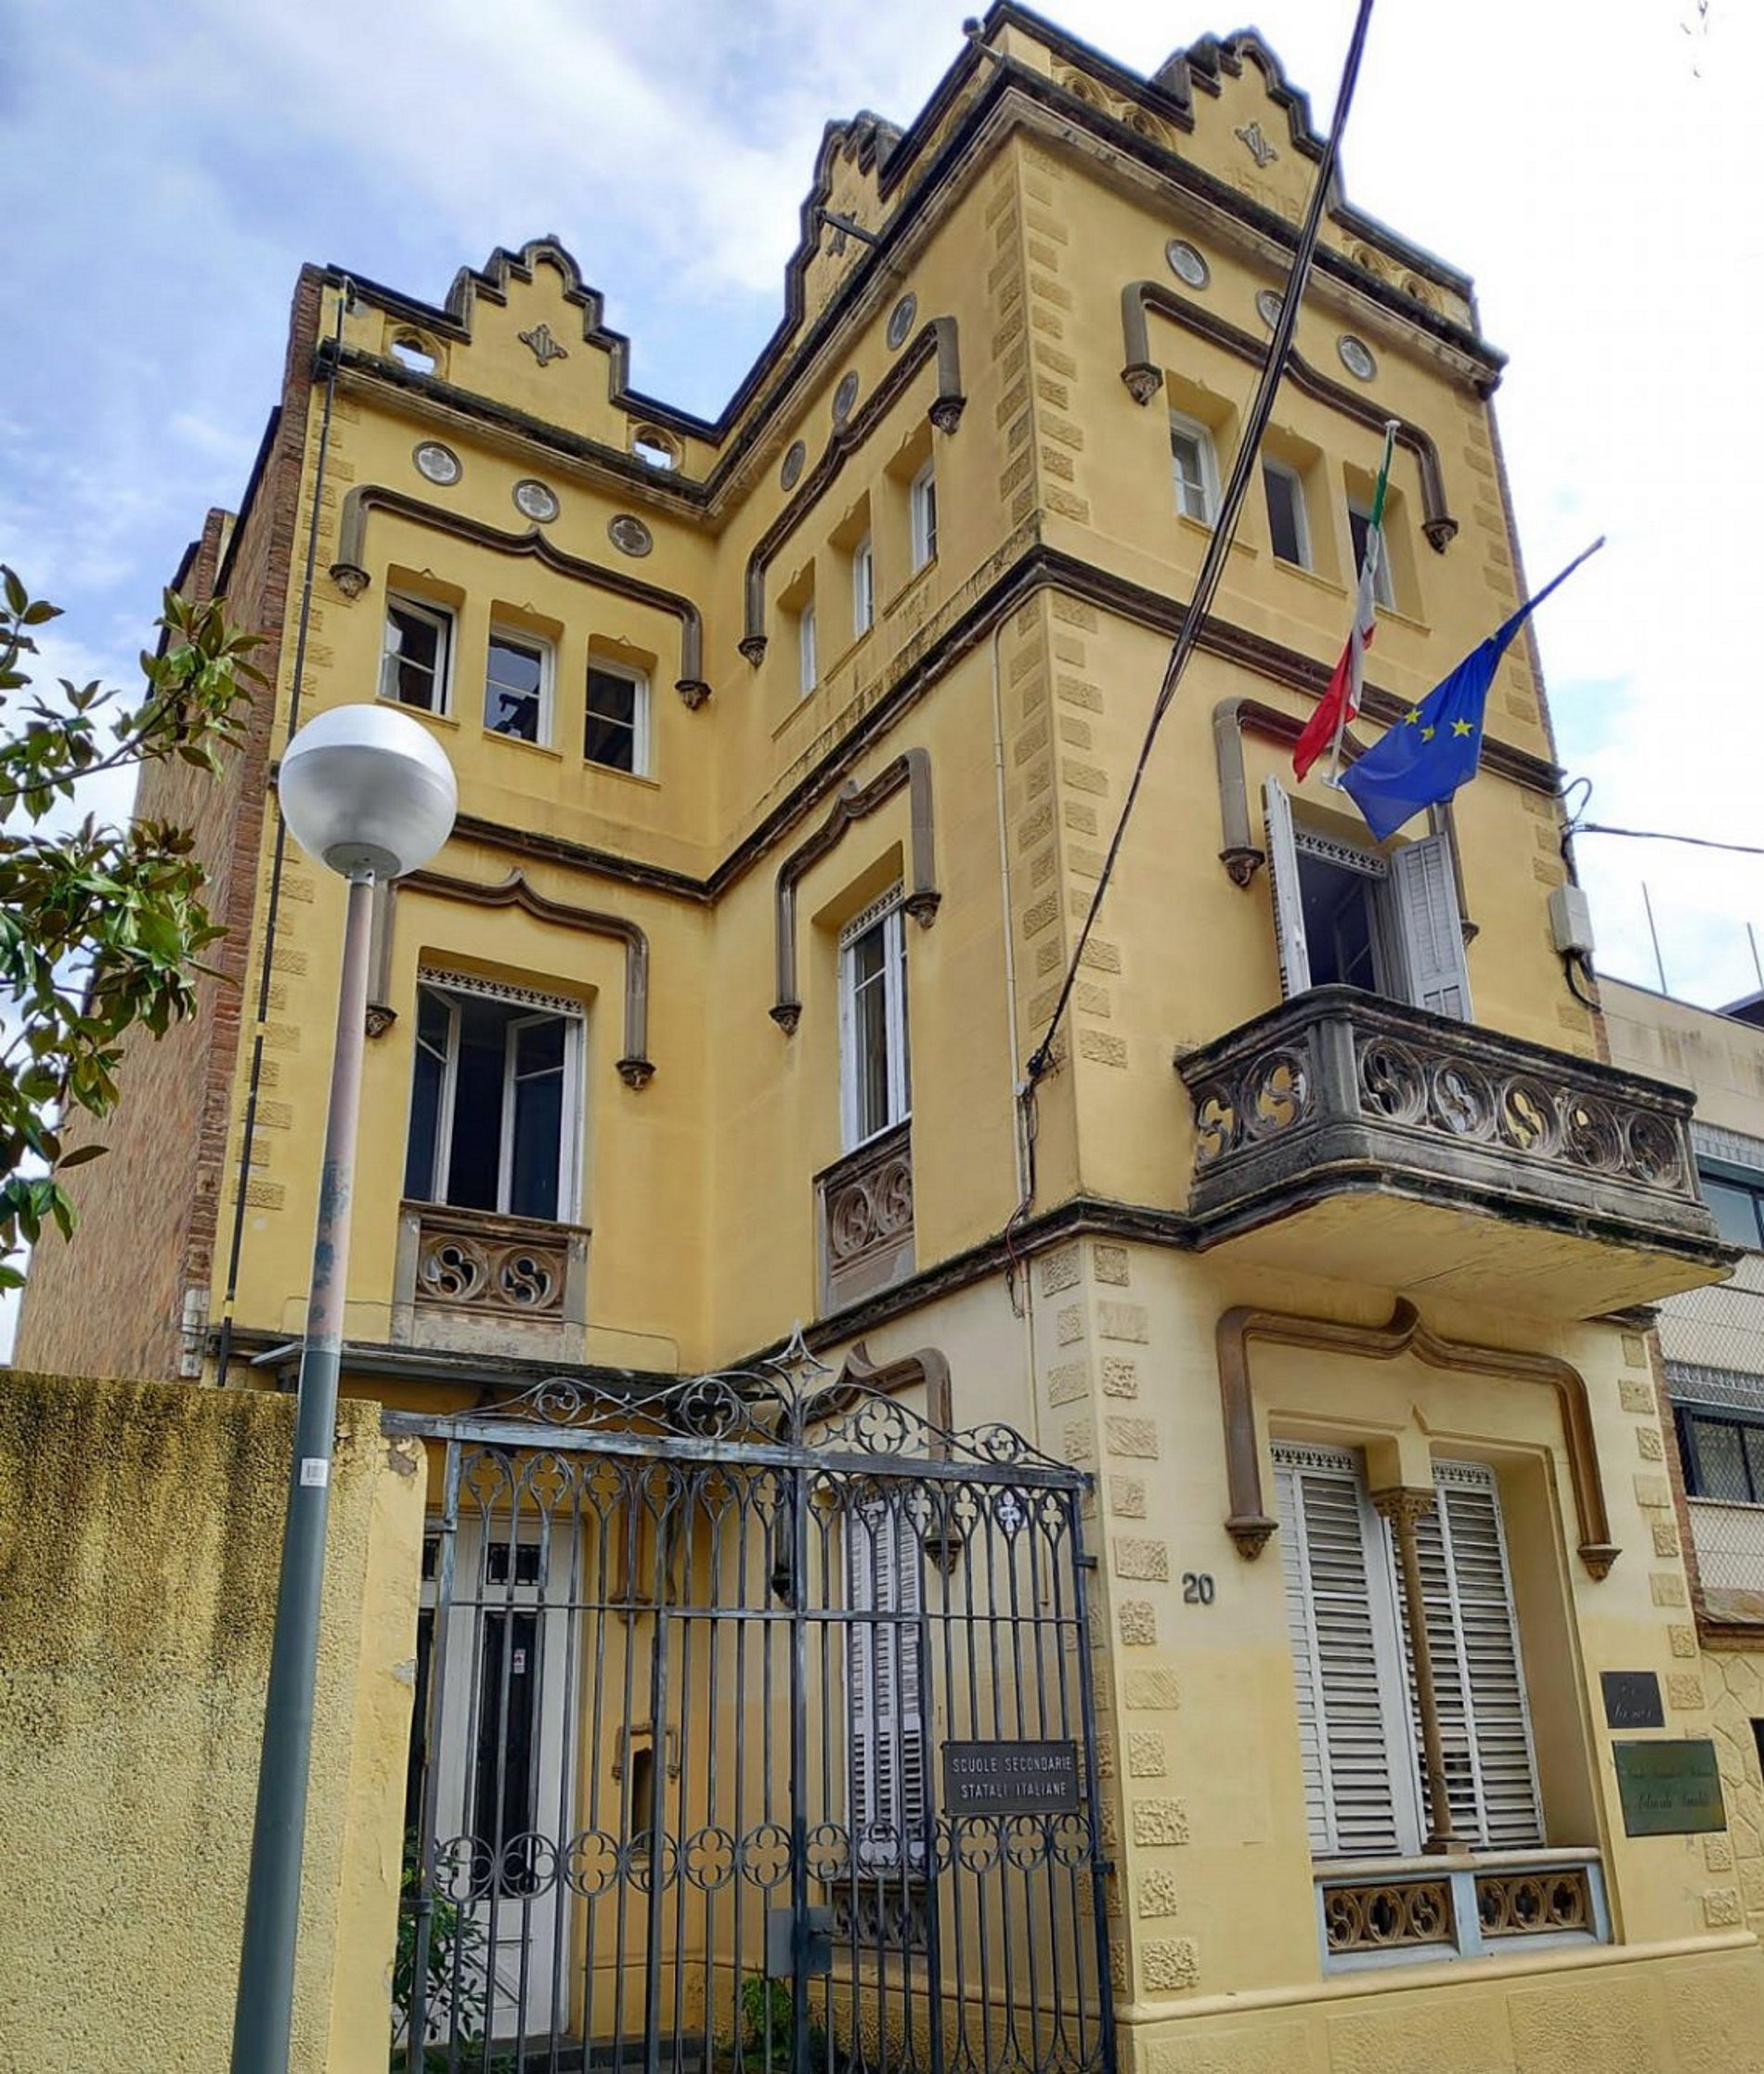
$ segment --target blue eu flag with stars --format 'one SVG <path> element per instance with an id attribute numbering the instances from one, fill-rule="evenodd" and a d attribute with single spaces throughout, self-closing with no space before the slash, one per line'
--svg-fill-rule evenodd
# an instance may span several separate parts
<path id="1" fill-rule="evenodd" d="M 1381 741 L 1342 772 L 1339 784 L 1352 797 L 1375 836 L 1381 842 L 1423 809 L 1446 800 L 1476 774 L 1480 763 L 1486 697 L 1501 657 L 1530 613 L 1602 543 L 1602 538 L 1581 555 L 1469 655 L 1432 693 L 1389 727 Z"/>

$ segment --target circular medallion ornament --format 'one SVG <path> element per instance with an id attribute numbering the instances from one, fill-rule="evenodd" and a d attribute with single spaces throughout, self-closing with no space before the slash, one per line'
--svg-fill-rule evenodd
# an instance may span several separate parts
<path id="1" fill-rule="evenodd" d="M 842 377 L 836 391 L 832 406 L 832 418 L 836 426 L 842 426 L 849 418 L 859 394 L 859 378 L 855 370 L 850 370 Z"/>
<path id="2" fill-rule="evenodd" d="M 1256 295 L 1256 309 L 1264 321 L 1271 330 L 1278 324 L 1282 313 L 1283 304 L 1281 296 L 1275 291 L 1265 289 Z"/>
<path id="3" fill-rule="evenodd" d="M 898 350 L 910 336 L 916 318 L 917 305 L 915 293 L 909 292 L 901 298 L 890 313 L 886 332 L 887 344 L 891 350 Z"/>
<path id="4" fill-rule="evenodd" d="M 781 469 L 781 486 L 787 491 L 793 487 L 801 476 L 806 461 L 806 445 L 799 439 L 793 443 L 786 452 Z"/>
<path id="5" fill-rule="evenodd" d="M 1210 282 L 1210 269 L 1204 257 L 1192 244 L 1181 240 L 1171 240 L 1166 247 L 1166 260 L 1173 273 L 1187 285 L 1198 290 L 1204 289 Z"/>
<path id="6" fill-rule="evenodd" d="M 515 485 L 512 493 L 513 503 L 523 514 L 539 524 L 546 524 L 557 518 L 560 507 L 557 496 L 548 486 L 535 479 L 524 479 Z"/>
<path id="7" fill-rule="evenodd" d="M 646 525 L 632 514 L 618 514 L 608 523 L 608 536 L 614 545 L 625 554 L 635 557 L 646 556 L 651 551 L 654 538 Z"/>
<path id="8" fill-rule="evenodd" d="M 1371 381 L 1377 373 L 1377 363 L 1370 349 L 1362 340 L 1351 334 L 1342 334 L 1337 340 L 1337 349 L 1340 359 L 1349 372 L 1361 381 Z"/>
<path id="9" fill-rule="evenodd" d="M 435 441 L 423 441 L 413 449 L 413 460 L 418 471 L 427 481 L 441 486 L 450 486 L 460 479 L 462 467 L 458 456 L 444 444 Z"/>

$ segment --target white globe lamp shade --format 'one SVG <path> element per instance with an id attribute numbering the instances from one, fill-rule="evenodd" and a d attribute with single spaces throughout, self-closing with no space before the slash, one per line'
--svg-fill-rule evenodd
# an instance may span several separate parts
<path id="1" fill-rule="evenodd" d="M 449 760 L 438 743 L 415 719 L 389 706 L 355 704 L 322 711 L 298 731 L 281 759 L 278 792 L 284 821 L 303 849 L 344 876 L 367 870 L 378 877 L 396 877 L 421 867 L 442 848 L 452 829 L 458 807 L 457 783 Z"/>

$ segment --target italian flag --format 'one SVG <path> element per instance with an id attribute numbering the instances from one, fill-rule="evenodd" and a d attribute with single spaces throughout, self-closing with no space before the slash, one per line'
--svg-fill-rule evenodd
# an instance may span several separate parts
<path id="1" fill-rule="evenodd" d="M 1377 629 L 1375 607 L 1378 571 L 1383 550 L 1381 525 L 1397 425 L 1394 421 L 1386 425 L 1383 453 L 1368 518 L 1353 623 L 1324 696 L 1313 713 L 1295 745 L 1292 768 L 1302 781 L 1323 752 L 1333 744 L 1338 755 L 1342 732 L 1359 714 L 1363 677 L 1363 656 Z"/>

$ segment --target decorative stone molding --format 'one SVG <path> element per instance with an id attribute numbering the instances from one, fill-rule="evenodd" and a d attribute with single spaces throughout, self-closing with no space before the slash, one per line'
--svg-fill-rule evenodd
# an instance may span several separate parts
<path id="1" fill-rule="evenodd" d="M 1580 1539 L 1578 1554 L 1595 1580 L 1604 1577 L 1620 1551 L 1612 1540 L 1599 1469 L 1588 1389 L 1580 1371 L 1554 1356 L 1446 1339 L 1426 1328 L 1413 1303 L 1398 1299 L 1385 1326 L 1356 1326 L 1299 1314 L 1237 1306 L 1221 1316 L 1215 1336 L 1223 1412 L 1230 1511 L 1224 1524 L 1241 1554 L 1252 1561 L 1278 1528 L 1264 1501 L 1261 1454 L 1256 1436 L 1249 1349 L 1252 1340 L 1341 1355 L 1368 1361 L 1389 1361 L 1407 1355 L 1433 1368 L 1539 1383 L 1552 1390 L 1558 1401 Z"/>
<path id="2" fill-rule="evenodd" d="M 647 582 L 622 569 L 592 563 L 559 549 L 537 527 L 525 533 L 508 532 L 384 486 L 366 483 L 351 488 L 344 497 L 339 532 L 338 558 L 329 574 L 350 599 L 359 596 L 369 584 L 365 541 L 370 515 L 376 510 L 508 556 L 531 556 L 564 577 L 668 615 L 681 623 L 681 650 L 676 687 L 691 708 L 702 705 L 711 691 L 704 677 L 702 620 L 697 606 L 684 595 Z"/>
<path id="3" fill-rule="evenodd" d="M 902 1279 L 914 1269 L 914 1199 L 910 1124 L 902 1124 L 873 1140 L 828 1168 L 816 1180 L 821 1257 L 822 1308 L 831 1312 Z"/>
<path id="4" fill-rule="evenodd" d="M 1157 280 L 1143 279 L 1128 282 L 1122 291 L 1123 342 L 1122 379 L 1137 404 L 1148 404 L 1163 386 L 1162 369 L 1150 352 L 1148 313 L 1154 312 L 1258 368 L 1265 356 L 1264 342 Z M 1424 429 L 1399 418 L 1368 395 L 1350 389 L 1316 370 L 1295 351 L 1289 355 L 1286 375 L 1302 393 L 1381 434 L 1388 421 L 1397 423 L 1396 443 L 1413 454 L 1420 468 L 1423 533 L 1436 552 L 1444 552 L 1459 529 L 1446 505 L 1444 479 L 1437 447 Z"/>
<path id="5" fill-rule="evenodd" d="M 777 554 L 925 365 L 935 362 L 936 390 L 927 414 L 935 429 L 947 434 L 956 431 L 966 401 L 962 390 L 956 319 L 948 317 L 930 319 L 891 366 L 863 406 L 834 428 L 824 451 L 749 554 L 746 571 L 744 629 L 738 650 L 756 668 L 767 652 L 766 612 L 766 575 Z"/>
<path id="6" fill-rule="evenodd" d="M 639 1091 L 647 1085 L 655 1069 L 647 1054 L 648 940 L 642 927 L 627 918 L 556 901 L 535 890 L 518 867 L 493 886 L 426 870 L 409 875 L 398 882 L 401 891 L 427 893 L 486 907 L 516 907 L 542 921 L 617 940 L 625 946 L 624 1053 L 616 1068 L 626 1085 Z M 506 995 L 508 990 L 499 985 L 496 991 Z M 463 983 L 449 978 L 449 986 Z"/>
<path id="7" fill-rule="evenodd" d="M 836 848 L 851 823 L 869 816 L 904 785 L 909 788 L 911 889 L 901 904 L 923 928 L 932 926 L 942 896 L 936 886 L 931 766 L 927 750 L 913 746 L 896 758 L 865 787 L 849 780 L 841 788 L 822 825 L 784 861 L 778 871 L 774 894 L 776 998 L 769 1015 L 788 1036 L 796 1033 L 802 1007 L 798 993 L 797 887 L 809 870 Z"/>
<path id="8" fill-rule="evenodd" d="M 1317 1884 L 1325 1964 L 1331 1972 L 1400 1952 L 1441 1959 L 1488 1959 L 1527 1937 L 1591 1944 L 1609 1941 L 1610 1932 L 1599 1862 L 1592 1853 L 1505 1853 L 1490 1865 L 1465 1854 L 1428 1869 L 1402 1863 L 1319 1873 Z"/>
<path id="9" fill-rule="evenodd" d="M 407 1201 L 400 1206 L 391 1337 L 394 1343 L 467 1352 L 521 1354 L 538 1358 L 578 1359 L 585 1327 L 590 1233 L 585 1227 L 438 1204 Z"/>

